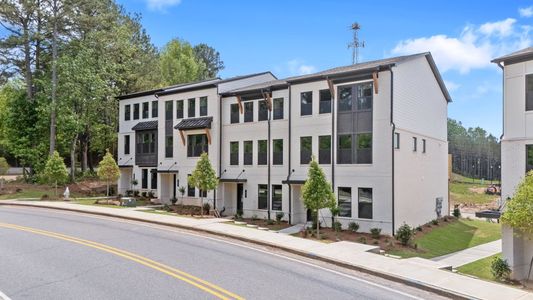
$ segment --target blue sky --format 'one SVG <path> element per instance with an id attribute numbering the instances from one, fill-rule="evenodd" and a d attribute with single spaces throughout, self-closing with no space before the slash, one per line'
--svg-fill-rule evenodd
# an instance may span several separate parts
<path id="1" fill-rule="evenodd" d="M 367 43 L 360 56 L 362 61 L 418 52 L 431 51 L 451 93 L 454 102 L 449 105 L 449 117 L 462 121 L 465 126 L 482 126 L 497 137 L 501 136 L 501 70 L 489 62 L 492 58 L 533 45 L 533 1 L 527 1 L 349 1 L 272 1 L 136 0 L 119 0 L 129 13 L 142 13 L 142 22 L 155 45 L 161 47 L 172 38 L 180 37 L 194 44 L 203 42 L 213 46 L 220 52 L 226 68 L 220 75 L 226 77 L 270 70 L 279 78 L 317 71 L 351 63 L 351 50 L 346 48 L 352 37 L 349 27 L 354 21 L 361 24 L 360 38 Z"/>

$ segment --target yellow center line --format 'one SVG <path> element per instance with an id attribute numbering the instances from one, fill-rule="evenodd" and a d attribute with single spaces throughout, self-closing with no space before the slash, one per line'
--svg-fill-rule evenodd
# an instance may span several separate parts
<path id="1" fill-rule="evenodd" d="M 62 234 L 13 224 L 0 223 L 0 227 L 24 231 L 42 235 L 79 244 L 113 254 L 138 263 L 166 274 L 190 284 L 221 299 L 232 299 L 243 300 L 245 299 L 220 287 L 185 272 L 152 260 L 126 251 L 99 243 Z"/>

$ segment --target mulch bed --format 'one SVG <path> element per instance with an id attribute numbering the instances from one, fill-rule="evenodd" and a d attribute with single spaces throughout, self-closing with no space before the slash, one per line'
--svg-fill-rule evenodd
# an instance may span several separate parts
<path id="1" fill-rule="evenodd" d="M 287 228 L 292 226 L 286 221 L 276 222 L 274 219 L 274 223 L 269 225 L 267 220 L 265 219 L 257 219 L 246 218 L 241 220 L 245 222 L 248 224 L 258 225 L 259 227 L 263 227 L 268 228 L 272 230 L 279 230 Z"/>

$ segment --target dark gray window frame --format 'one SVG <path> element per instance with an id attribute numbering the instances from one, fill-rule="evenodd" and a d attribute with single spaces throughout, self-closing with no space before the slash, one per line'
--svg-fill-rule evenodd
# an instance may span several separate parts
<path id="1" fill-rule="evenodd" d="M 125 135 L 124 138 L 124 153 L 125 155 L 129 155 L 130 153 L 130 144 L 131 140 L 130 135 Z"/>
<path id="2" fill-rule="evenodd" d="M 200 156 L 203 152 L 208 153 L 209 146 L 208 144 L 207 135 L 205 134 L 195 134 L 191 135 L 187 135 L 187 157 L 200 157 Z"/>
<path id="3" fill-rule="evenodd" d="M 282 211 L 283 209 L 283 190 L 282 185 L 274 184 L 271 185 L 272 189 L 272 194 L 271 209 L 274 211 Z"/>
<path id="4" fill-rule="evenodd" d="M 143 168 L 142 170 L 141 168 L 141 189 L 148 189 L 148 169 Z"/>
<path id="5" fill-rule="evenodd" d="M 413 152 L 417 152 L 417 137 L 413 137 Z"/>
<path id="6" fill-rule="evenodd" d="M 426 139 L 422 139 L 422 153 L 426 153 Z"/>
<path id="7" fill-rule="evenodd" d="M 525 168 L 526 173 L 533 169 L 533 144 L 526 144 L 525 147 L 525 152 L 526 164 Z M 529 155 L 530 153 L 531 155 L 531 156 Z"/>
<path id="8" fill-rule="evenodd" d="M 154 190 L 158 189 L 157 188 L 157 169 L 151 169 L 149 173 L 150 173 L 151 178 L 150 183 L 150 188 Z"/>
<path id="9" fill-rule="evenodd" d="M 313 102 L 313 95 L 312 91 L 305 91 L 307 92 L 302 92 L 300 95 L 300 116 L 305 116 L 314 114 L 313 113 L 313 106 L 312 108 Z M 304 98 L 306 101 L 306 103 L 304 103 Z M 307 99 L 305 98 L 310 97 Z"/>
<path id="10" fill-rule="evenodd" d="M 165 137 L 165 158 L 172 158 L 173 156 L 173 137 L 172 135 L 168 135 L 166 136 Z"/>
<path id="11" fill-rule="evenodd" d="M 158 102 L 159 101 L 155 100 L 151 102 L 151 109 L 152 107 L 151 112 L 152 118 L 157 118 L 158 116 Z"/>
<path id="12" fill-rule="evenodd" d="M 237 141 L 231 141 L 230 144 L 230 165 L 235 166 L 239 165 L 239 142 Z M 233 151 L 236 149 L 236 152 Z"/>
<path id="13" fill-rule="evenodd" d="M 258 140 L 257 143 L 257 155 L 258 153 L 257 160 L 257 164 L 260 165 L 267 165 L 268 155 L 268 144 L 267 140 Z M 261 144 L 263 144 L 263 147 L 261 147 Z M 263 148 L 263 151 L 260 150 Z"/>
<path id="14" fill-rule="evenodd" d="M 251 140 L 247 140 L 249 141 L 243 141 L 243 165 L 253 165 L 253 141 Z M 246 150 L 249 149 L 249 151 Z"/>
<path id="15" fill-rule="evenodd" d="M 244 109 L 244 121 L 245 123 L 254 121 L 254 103 L 251 101 L 247 101 L 243 103 Z"/>
<path id="16" fill-rule="evenodd" d="M 196 195 L 196 189 L 195 187 L 190 185 L 189 182 L 189 180 L 187 180 L 187 196 L 190 197 L 195 197 Z M 190 174 L 188 174 L 187 177 L 187 179 L 192 175 Z"/>
<path id="17" fill-rule="evenodd" d="M 150 117 L 150 111 L 149 102 L 143 102 L 142 105 L 142 119 L 146 119 Z"/>
<path id="18" fill-rule="evenodd" d="M 172 114 L 173 112 L 173 101 L 171 100 L 167 100 L 169 101 L 165 101 L 165 120 L 167 121 L 171 121 L 173 118 Z"/>
<path id="19" fill-rule="evenodd" d="M 400 149 L 400 133 L 396 132 L 394 135 L 394 142 L 393 140 L 394 146 L 393 144 L 395 150 L 396 149 Z"/>
<path id="20" fill-rule="evenodd" d="M 525 101 L 526 111 L 530 111 L 533 110 L 533 74 L 527 74 L 525 77 L 525 94 L 526 96 Z"/>
<path id="21" fill-rule="evenodd" d="M 124 120 L 127 121 L 131 120 L 131 106 L 132 105 L 128 104 L 126 106 L 125 104 Z"/>
<path id="22" fill-rule="evenodd" d="M 196 116 L 195 114 L 196 108 L 196 99 L 194 98 L 189 98 L 188 101 L 188 113 L 187 117 L 190 118 L 192 118 Z"/>
<path id="23" fill-rule="evenodd" d="M 332 98 L 331 91 L 328 89 L 324 89 L 319 91 L 319 114 L 324 114 L 331 113 L 332 107 Z"/>
<path id="24" fill-rule="evenodd" d="M 304 136 L 300 137 L 300 164 L 304 165 L 305 164 L 309 164 L 311 160 L 312 156 L 312 148 L 313 150 L 312 141 L 312 136 Z M 307 142 L 310 149 L 304 149 L 304 144 L 307 144 Z"/>
<path id="25" fill-rule="evenodd" d="M 323 136 L 319 136 L 318 139 L 319 147 L 319 151 L 318 160 L 319 164 L 331 164 L 331 160 L 332 142 L 331 135 L 325 135 Z M 328 138 L 329 140 L 329 148 L 326 148 L 328 149 L 322 147 L 322 140 Z"/>
<path id="26" fill-rule="evenodd" d="M 240 121 L 240 115 L 239 104 L 234 103 L 236 104 L 230 104 L 230 124 L 238 124 Z"/>
<path id="27" fill-rule="evenodd" d="M 273 139 L 272 142 L 272 149 L 273 153 L 272 158 L 272 165 L 283 165 L 283 151 L 284 146 L 283 139 Z M 276 151 L 277 146 L 275 146 L 281 144 L 281 151 Z"/>
<path id="28" fill-rule="evenodd" d="M 138 120 L 140 116 L 140 103 L 134 103 L 133 106 L 133 118 L 134 120 Z"/>
<path id="29" fill-rule="evenodd" d="M 181 100 L 177 100 L 176 103 L 176 119 L 183 119 L 184 117 L 184 101 L 183 99 Z"/>
<path id="30" fill-rule="evenodd" d="M 208 114 L 208 97 L 206 96 L 204 96 L 199 98 L 200 106 L 200 116 L 207 116 Z M 204 104 L 206 105 L 203 105 Z"/>
<path id="31" fill-rule="evenodd" d="M 350 187 L 338 187 L 338 192 L 337 194 L 338 198 L 339 216 L 340 217 L 352 218 L 352 188 Z M 350 196 L 346 199 L 341 198 L 341 190 L 343 194 L 346 193 Z"/>
<path id="32" fill-rule="evenodd" d="M 268 185 L 266 184 L 258 184 L 258 209 L 263 210 L 267 210 L 268 208 Z"/>
<path id="33" fill-rule="evenodd" d="M 259 100 L 258 105 L 258 121 L 267 121 L 268 119 L 268 106 L 266 101 L 264 100 Z"/>
<path id="34" fill-rule="evenodd" d="M 359 187 L 358 190 L 358 218 L 361 219 L 373 219 L 373 189 L 371 188 Z M 365 190 L 370 190 L 370 202 L 362 201 L 361 202 L 362 196 L 362 192 Z"/>
<path id="35" fill-rule="evenodd" d="M 284 118 L 284 98 L 277 98 L 273 99 L 273 120 L 285 119 Z"/>

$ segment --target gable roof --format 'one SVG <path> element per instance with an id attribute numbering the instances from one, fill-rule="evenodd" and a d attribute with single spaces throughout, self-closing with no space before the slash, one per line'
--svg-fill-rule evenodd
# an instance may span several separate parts
<path id="1" fill-rule="evenodd" d="M 505 64 L 509 64 L 521 62 L 529 60 L 533 60 L 533 47 L 528 47 L 526 48 L 525 48 L 509 54 L 494 59 L 490 62 L 497 63 L 504 62 Z"/>

